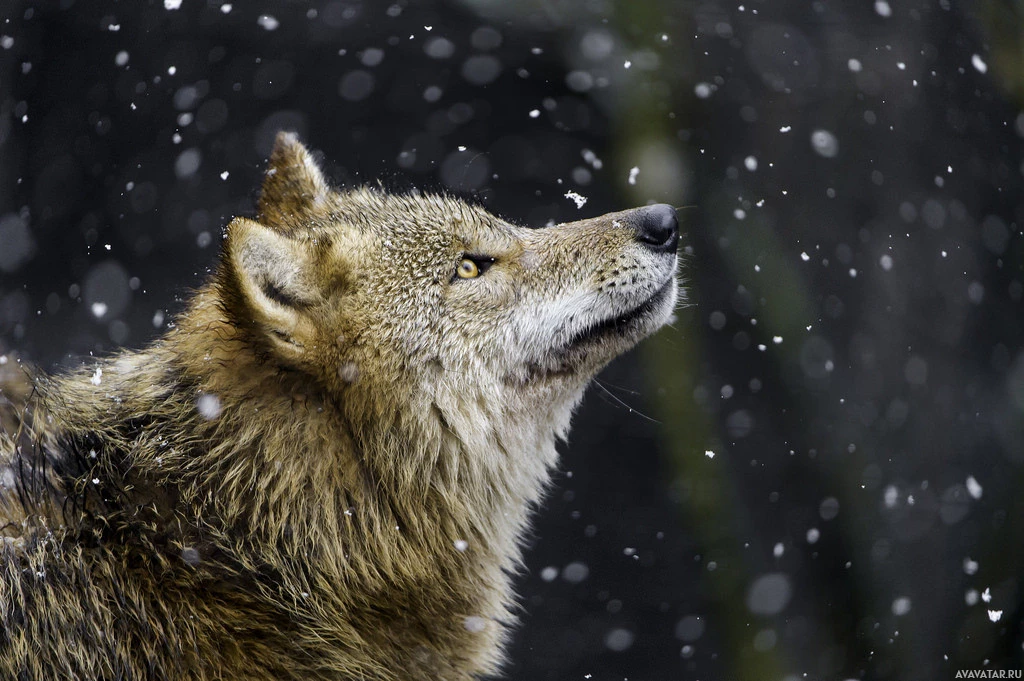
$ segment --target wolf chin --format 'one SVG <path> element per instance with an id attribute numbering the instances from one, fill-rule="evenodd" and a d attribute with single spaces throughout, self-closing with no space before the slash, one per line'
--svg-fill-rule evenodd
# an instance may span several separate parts
<path id="1" fill-rule="evenodd" d="M 387 193 L 376 189 L 333 190 L 296 136 L 282 132 L 275 142 L 254 219 L 236 218 L 228 225 L 217 269 L 161 340 L 58 376 L 8 371 L 0 404 L 0 678 L 26 681 L 105 680 L 472 679 L 498 672 L 513 619 L 511 577 L 520 567 L 520 539 L 556 463 L 555 440 L 566 436 L 572 411 L 597 370 L 667 322 L 677 298 L 677 222 L 671 206 L 655 205 L 542 229 L 524 229 L 450 196 Z"/>

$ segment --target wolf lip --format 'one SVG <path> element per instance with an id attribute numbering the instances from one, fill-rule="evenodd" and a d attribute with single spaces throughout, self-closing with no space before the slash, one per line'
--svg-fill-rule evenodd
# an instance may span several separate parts
<path id="1" fill-rule="evenodd" d="M 656 308 L 668 294 L 673 281 L 670 277 L 661 287 L 643 302 L 631 310 L 623 314 L 618 314 L 596 323 L 576 333 L 567 344 L 568 348 L 615 333 L 624 334 L 636 329 L 636 322 L 645 317 Z"/>

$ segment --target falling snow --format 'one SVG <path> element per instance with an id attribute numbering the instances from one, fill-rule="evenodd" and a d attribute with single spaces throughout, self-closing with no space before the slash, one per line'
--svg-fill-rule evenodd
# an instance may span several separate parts
<path id="1" fill-rule="evenodd" d="M 942 0 L 926 11 L 889 0 L 869 0 L 855 14 L 812 2 L 813 22 L 757 3 L 694 8 L 690 31 L 637 25 L 606 3 L 534 16 L 514 3 L 383 3 L 283 3 L 261 9 L 219 1 L 167 0 L 108 8 L 82 26 L 105 39 L 82 42 L 82 57 L 55 65 L 39 57 L 61 34 L 48 11 L 29 3 L 3 23 L 0 47 L 10 59 L 5 140 L 14 153 L 1 190 L 14 200 L 0 217 L 0 345 L 0 379 L 26 362 L 49 367 L 88 357 L 79 379 L 113 408 L 126 382 L 114 352 L 145 346 L 180 323 L 185 291 L 212 277 L 226 226 L 235 215 L 256 213 L 258 169 L 278 129 L 295 130 L 321 155 L 334 183 L 368 183 L 397 174 L 409 184 L 495 206 L 509 221 L 538 226 L 568 221 L 589 202 L 594 213 L 659 202 L 695 208 L 680 212 L 682 293 L 672 325 L 640 346 L 638 358 L 611 364 L 586 401 L 564 459 L 592 455 L 587 478 L 557 477 L 542 534 L 523 601 L 535 639 L 557 641 L 568 661 L 563 676 L 634 678 L 720 678 L 730 661 L 754 654 L 792 667 L 786 679 L 815 675 L 811 638 L 846 653 L 835 669 L 903 669 L 899 651 L 911 645 L 930 661 L 1006 668 L 1018 610 L 1006 550 L 1021 541 L 1012 514 L 1024 395 L 1024 342 L 1017 322 L 1024 291 L 1019 265 L 1024 115 L 1003 82 L 1013 55 L 1005 43 L 968 30 L 947 50 L 943 41 L 964 17 Z M 341 342 L 324 383 L 370 389 L 376 380 L 359 349 Z M 190 419 L 231 421 L 237 405 L 225 393 L 190 392 Z M 446 562 L 471 565 L 487 546 L 454 535 L 434 545 Z M 726 536 L 671 532 L 680 513 L 697 518 L 710 502 Z M 750 623 L 737 644 L 704 633 L 728 614 L 746 610 Z M 502 628 L 479 612 L 464 611 L 453 625 L 489 641 Z M 719 601 L 700 600 L 695 571 L 739 585 Z M 863 588 L 855 608 L 819 616 L 853 575 Z M 919 621 L 944 621 L 965 645 L 918 640 Z M 287 393 L 297 415 L 329 407 L 315 396 Z M 642 497 L 656 468 L 671 508 Z M 552 633 L 556 617 L 587 624 L 572 636 Z M 166 50 L 146 38 L 152 28 L 175 38 Z M 523 254 L 523 270 L 544 268 L 541 254 Z M 88 472 L 82 479 L 105 493 L 107 476 Z M 199 566 L 199 548 L 182 547 L 181 561 Z M 531 679 L 552 671 L 516 659 Z M 340 520 L 353 528 L 364 519 L 349 507 Z M 480 287 L 500 286 L 500 265 Z M 862 538 L 850 534 L 864 518 L 872 522 Z M 634 439 L 650 460 L 629 457 Z M 60 117 L 38 105 L 61 100 Z M 859 631 L 856 647 L 836 636 Z M 446 339 L 470 330 L 443 326 Z M 980 130 L 986 144 L 965 144 Z"/>
<path id="2" fill-rule="evenodd" d="M 576 205 L 577 209 L 581 209 L 585 205 L 588 200 L 588 198 L 574 191 L 567 191 L 564 196 L 569 199 L 573 201 Z"/>
<path id="3" fill-rule="evenodd" d="M 774 616 L 783 611 L 788 604 L 792 596 L 792 588 L 791 581 L 788 575 L 777 572 L 763 575 L 757 578 L 751 585 L 747 593 L 747 606 L 752 614 L 765 616 Z"/>
<path id="4" fill-rule="evenodd" d="M 273 31 L 277 29 L 279 25 L 279 21 L 272 15 L 265 14 L 259 16 L 256 23 L 267 31 Z"/>
<path id="5" fill-rule="evenodd" d="M 983 488 L 973 476 L 968 476 L 966 480 L 966 485 L 968 492 L 973 499 L 980 499 L 982 496 Z"/>
<path id="6" fill-rule="evenodd" d="M 584 160 L 595 170 L 601 170 L 603 166 L 603 162 L 592 150 L 584 148 L 581 153 Z"/>
<path id="7" fill-rule="evenodd" d="M 222 409 L 220 400 L 215 394 L 205 393 L 199 396 L 196 401 L 196 406 L 198 411 L 202 417 L 208 420 L 215 420 L 220 416 Z"/>
<path id="8" fill-rule="evenodd" d="M 821 156 L 827 158 L 833 158 L 839 153 L 839 144 L 837 139 L 833 133 L 820 129 L 813 132 L 810 139 L 813 149 Z"/>
<path id="9" fill-rule="evenodd" d="M 896 599 L 892 602 L 891 609 L 892 613 L 897 616 L 902 616 L 907 614 L 910 612 L 912 604 L 910 598 L 906 597 L 901 597 Z"/>
<path id="10" fill-rule="evenodd" d="M 590 571 L 587 565 L 581 562 L 571 562 L 562 569 L 562 579 L 570 583 L 575 584 L 580 583 L 587 579 Z"/>

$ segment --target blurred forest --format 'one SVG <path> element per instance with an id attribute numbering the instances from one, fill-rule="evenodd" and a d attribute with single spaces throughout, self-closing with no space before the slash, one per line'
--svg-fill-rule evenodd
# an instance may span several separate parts
<path id="1" fill-rule="evenodd" d="M 1020 670 L 1024 661 L 1024 313 L 1024 157 L 1024 5 L 1020 1 L 576 0 L 325 0 L 314 2 L 3 0 L 0 20 L 0 347 L 53 370 L 121 346 L 139 347 L 168 327 L 189 291 L 205 280 L 230 216 L 250 214 L 274 132 L 291 128 L 320 153 L 333 181 L 460 192 L 514 222 L 539 227 L 656 201 L 683 206 L 687 302 L 673 325 L 606 369 L 580 409 L 551 498 L 539 514 L 519 589 L 524 609 L 507 670 L 509 679 L 663 680 L 952 679 L 960 669 Z M 570 190 L 589 198 L 581 209 L 564 195 Z"/>

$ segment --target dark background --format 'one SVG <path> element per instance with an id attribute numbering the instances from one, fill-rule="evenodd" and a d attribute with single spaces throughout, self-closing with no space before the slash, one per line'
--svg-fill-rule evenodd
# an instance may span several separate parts
<path id="1" fill-rule="evenodd" d="M 333 181 L 464 192 L 503 217 L 534 227 L 656 201 L 685 205 L 687 305 L 674 325 L 607 369 L 580 409 L 556 486 L 539 518 L 519 588 L 525 610 L 507 671 L 510 679 L 658 680 L 953 679 L 958 669 L 1022 669 L 1024 407 L 1022 185 L 1024 69 L 1020 2 L 743 0 L 696 2 L 653 0 L 397 2 L 180 2 L 3 1 L 0 10 L 0 345 L 50 369 L 155 338 L 209 271 L 230 216 L 250 213 L 274 132 L 294 128 L 320 154 Z M 563 195 L 571 189 L 590 199 L 581 209 Z"/>

